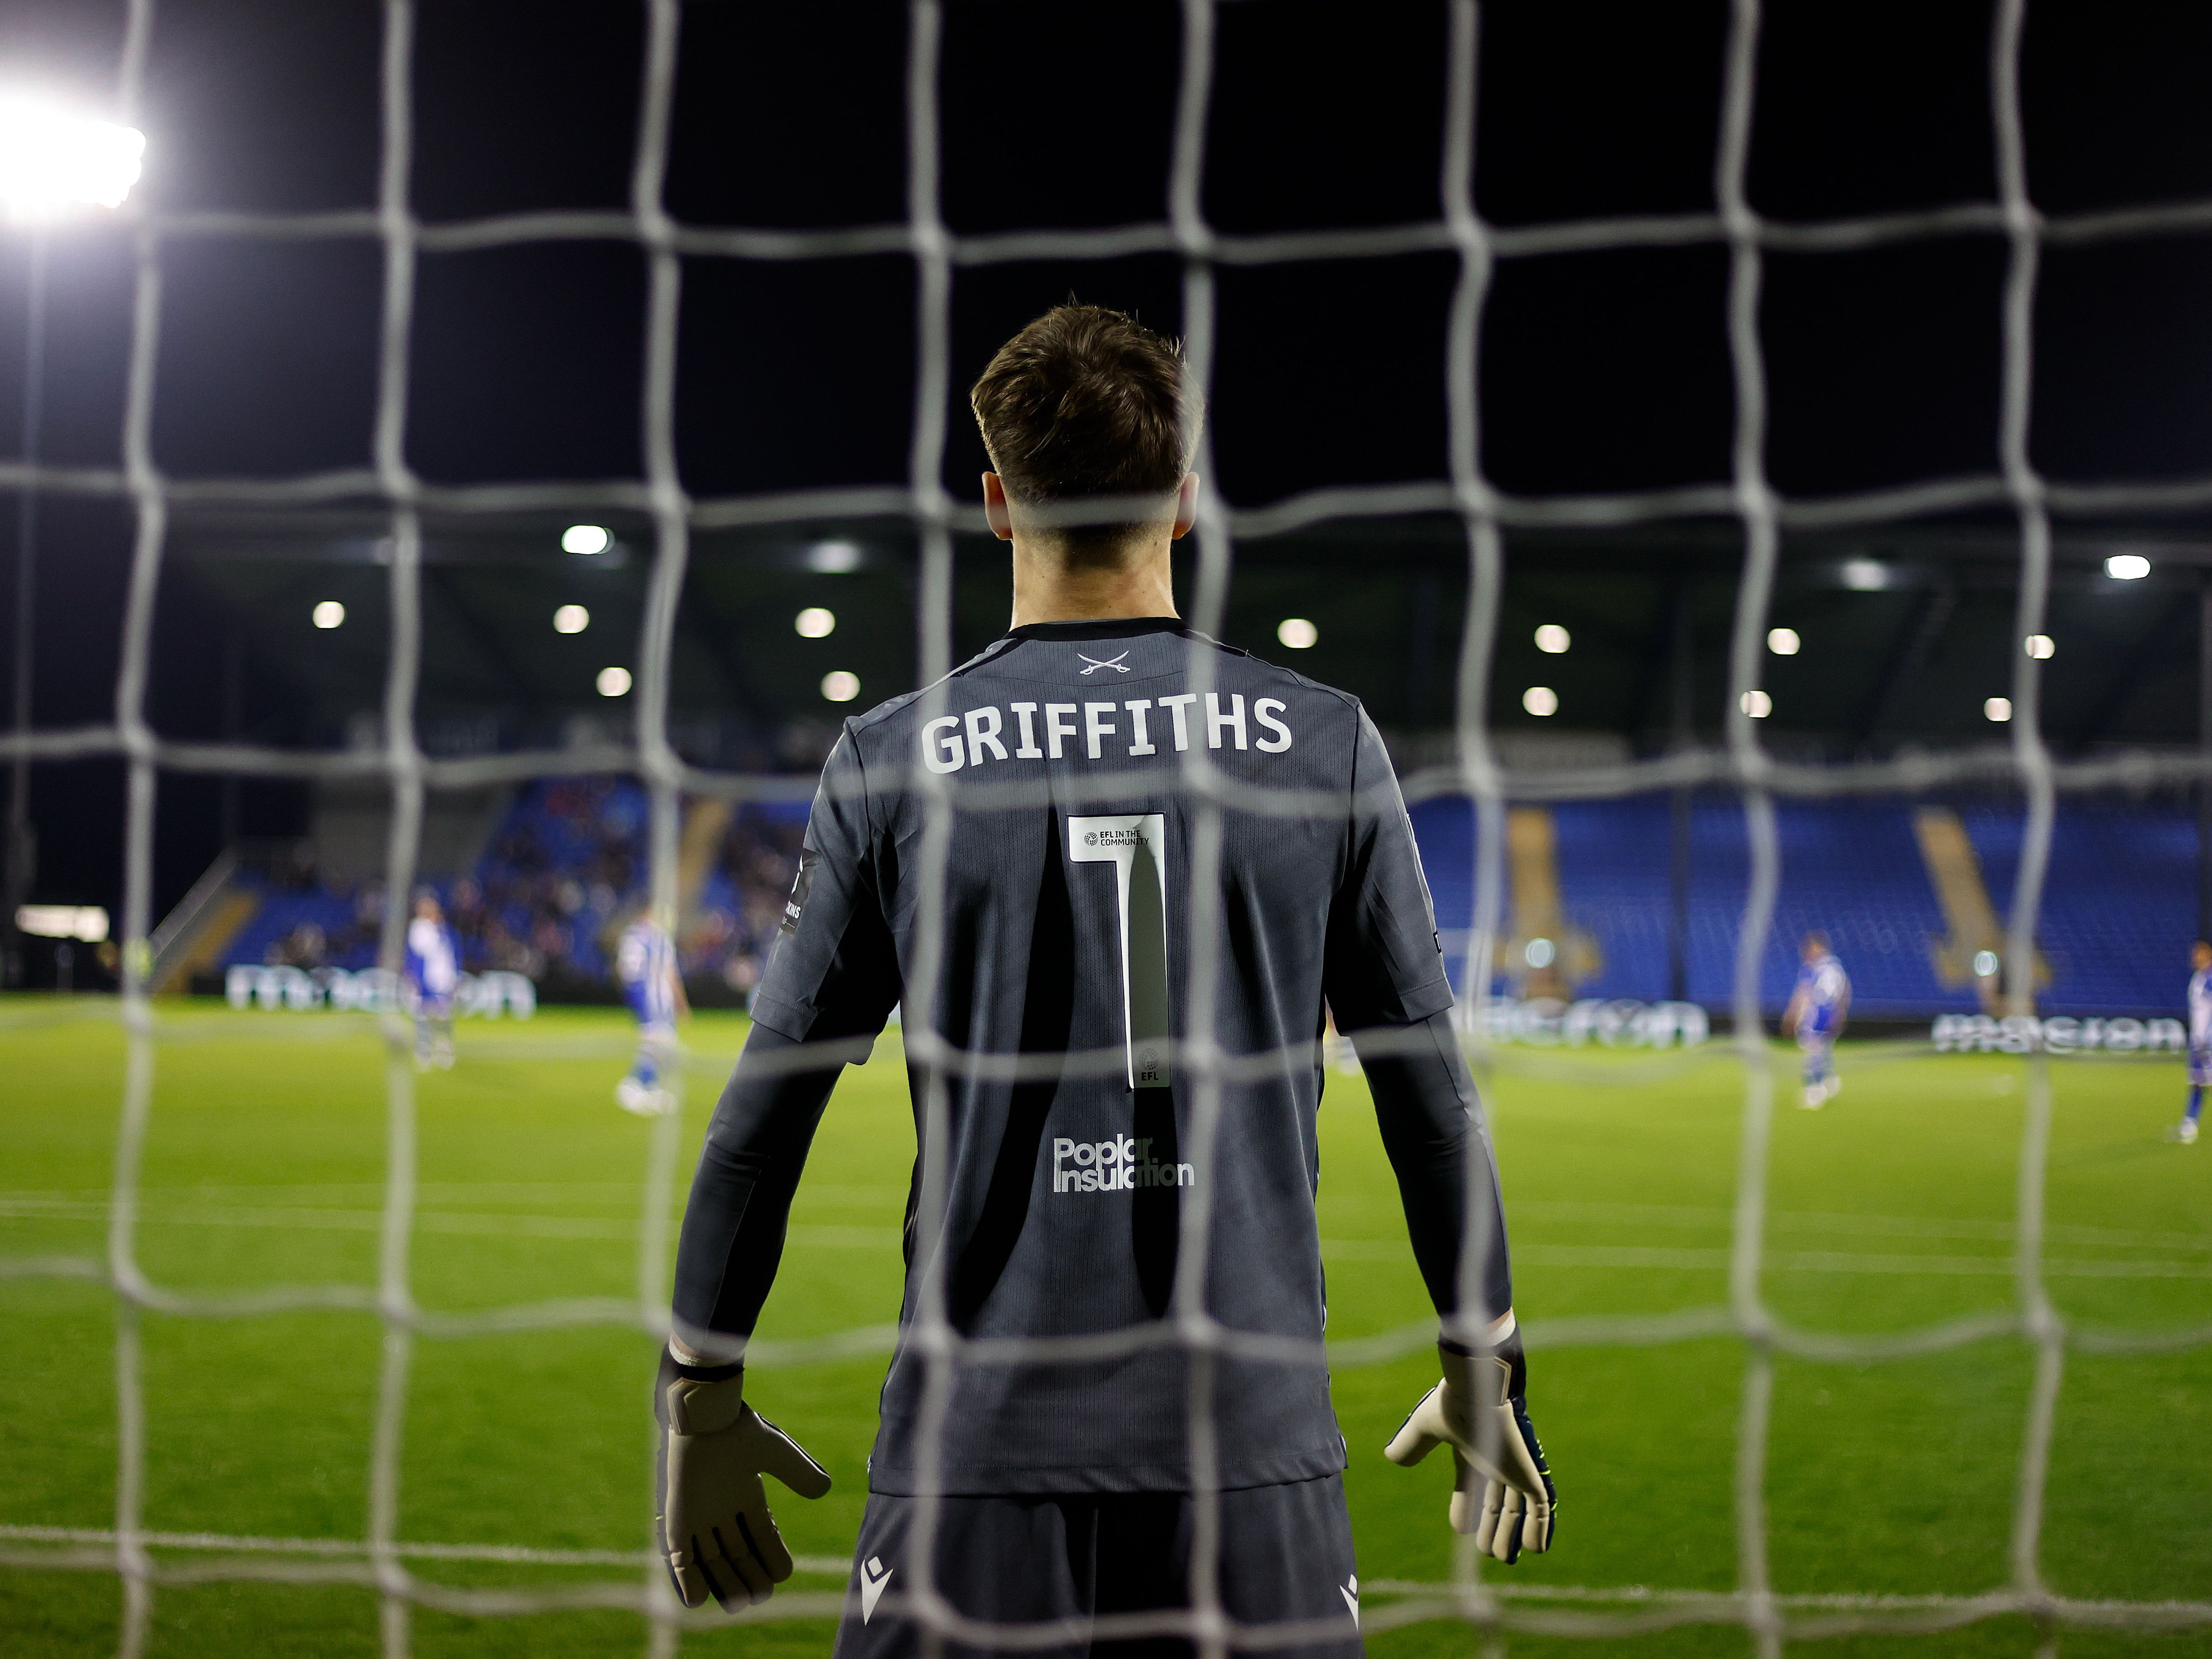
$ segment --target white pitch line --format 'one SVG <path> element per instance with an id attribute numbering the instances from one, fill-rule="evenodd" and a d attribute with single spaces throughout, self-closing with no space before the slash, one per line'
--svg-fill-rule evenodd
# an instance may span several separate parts
<path id="1" fill-rule="evenodd" d="M 1639 1585 L 1588 1586 L 1513 1583 L 1483 1581 L 1480 1593 L 1503 1600 L 1641 1605 L 1729 1604 L 1739 1599 L 1733 1591 Z M 651 1552 L 538 1549 L 516 1546 L 401 1542 L 393 1547 L 404 1558 L 539 1565 L 598 1565 L 634 1568 L 653 1565 L 658 1558 Z M 369 1553 L 363 1540 L 157 1532 L 139 1534 L 148 1547 L 214 1553 L 279 1554 L 341 1559 L 363 1558 Z M 1935 1610 L 1978 1606 L 1990 1598 L 1984 1595 L 1823 1593 L 1783 1594 L 1772 1597 L 1779 1607 L 1807 1610 L 1868 1611 Z M 111 1547 L 117 1541 L 113 1530 L 0 1524 L 0 1541 Z M 2212 1617 L 2212 1603 L 2173 1600 L 2069 1599 L 2063 1605 L 2085 1612 L 2154 1613 Z M 1457 1596 L 1462 1588 L 1448 1582 L 1368 1580 L 1362 1593 L 1393 1596 Z M 852 1571 L 849 1556 L 794 1555 L 794 1565 L 803 1573 L 843 1577 Z"/>
<path id="2" fill-rule="evenodd" d="M 603 1565 L 634 1568 L 653 1565 L 659 1558 L 650 1551 L 561 1550 L 500 1545 L 400 1542 L 392 1547 L 398 1555 L 410 1559 L 489 1562 L 541 1565 Z M 207 1552 L 301 1555 L 343 1559 L 364 1557 L 370 1553 L 365 1540 L 282 1538 L 197 1532 L 188 1533 L 151 1532 L 139 1534 L 141 1541 L 150 1547 Z M 112 1546 L 117 1535 L 112 1530 L 23 1525 L 0 1525 L 0 1541 Z M 850 1557 L 793 1555 L 798 1571 L 844 1576 L 851 1571 Z"/>
<path id="3" fill-rule="evenodd" d="M 2010 1255 L 1897 1255 L 1832 1251 L 1768 1252 L 1764 1261 L 1767 1273 L 2006 1278 L 2017 1270 Z M 323 1207 L 146 1206 L 137 1217 L 138 1225 L 289 1229 L 373 1233 L 382 1226 L 381 1212 Z M 494 1212 L 419 1211 L 414 1218 L 416 1232 L 435 1236 L 635 1241 L 636 1221 Z M 1617 1270 L 1726 1271 L 1729 1251 L 1718 1248 L 1528 1243 L 1516 1247 L 1515 1260 L 1525 1266 Z M 2045 1265 L 2048 1274 L 2069 1278 L 2179 1279 L 2212 1279 L 2212 1261 L 2052 1259 Z M 902 1235 L 894 1227 L 797 1224 L 788 1229 L 791 1243 L 823 1249 L 878 1249 L 897 1246 Z M 0 1198 L 0 1219 L 105 1220 L 108 1206 L 82 1200 Z M 1410 1248 L 1400 1238 L 1324 1238 L 1319 1242 L 1324 1261 L 1410 1261 Z"/>

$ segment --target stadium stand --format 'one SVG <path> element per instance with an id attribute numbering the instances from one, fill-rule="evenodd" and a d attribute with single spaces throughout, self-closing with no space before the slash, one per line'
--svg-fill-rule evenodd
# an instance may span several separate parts
<path id="1" fill-rule="evenodd" d="M 1938 959 L 1953 932 L 1909 802 L 1870 800 L 1780 804 L 1777 809 L 1783 867 L 1774 926 L 1761 963 L 1761 1006 L 1778 1015 L 1795 982 L 1796 940 L 1813 928 L 1826 932 L 1853 977 L 1856 1015 L 1901 1019 L 1982 1009 L 1979 982 L 1939 970 Z M 2180 805 L 2069 803 L 2058 812 L 2051 876 L 2037 932 L 2050 973 L 2037 1001 L 2049 1013 L 2170 1015 L 2179 1005 L 2193 919 L 2197 826 Z M 1560 922 L 1592 940 L 1589 971 L 1576 979 L 1577 952 L 1562 953 L 1574 997 L 1660 999 L 1671 994 L 1673 802 L 1662 794 L 1609 801 L 1561 803 L 1549 807 Z M 1717 1012 L 1726 1009 L 1750 858 L 1742 813 L 1730 803 L 1697 799 L 1690 806 L 1686 998 Z M 1437 799 L 1413 806 L 1414 823 L 1457 982 L 1464 978 L 1465 932 L 1474 921 L 1474 810 L 1465 799 Z M 2024 817 L 2016 808 L 1977 804 L 1957 812 L 1978 863 L 1986 903 L 2001 922 L 2009 909 Z M 1532 994 L 1518 958 L 1503 945 L 1493 988 L 1502 994 Z M 1516 951 L 1524 933 L 1510 914 L 1521 877 L 1508 880 L 1501 936 Z M 1508 861 L 1523 842 L 1509 836 Z"/>
<path id="2" fill-rule="evenodd" d="M 552 780 L 517 792 L 474 863 L 450 878 L 432 882 L 461 941 L 465 969 L 522 973 L 554 1000 L 603 1000 L 612 993 L 611 949 L 622 925 L 645 902 L 647 802 L 633 779 L 587 777 Z M 781 915 L 805 824 L 805 804 L 755 805 L 737 811 L 720 801 L 693 801 L 687 814 L 684 879 L 679 886 L 678 956 L 688 983 L 710 1000 L 734 1000 L 749 994 Z M 217 951 L 198 952 L 196 977 L 204 981 L 234 965 L 362 969 L 374 966 L 383 902 L 380 883 L 325 874 L 304 843 L 245 848 L 225 855 L 220 897 L 200 894 L 194 902 L 206 914 L 237 919 Z"/>

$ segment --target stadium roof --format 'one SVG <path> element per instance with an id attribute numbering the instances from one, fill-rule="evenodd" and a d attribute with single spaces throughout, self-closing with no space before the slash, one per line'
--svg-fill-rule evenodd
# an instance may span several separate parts
<path id="1" fill-rule="evenodd" d="M 1771 622 L 1800 636 L 1796 655 L 1765 657 L 1768 741 L 1835 757 L 1991 741 L 1985 701 L 2010 693 L 2020 540 L 2001 520 L 1981 518 L 1785 535 Z M 806 528 L 703 532 L 694 536 L 678 628 L 672 712 L 680 744 L 703 763 L 760 769 L 811 763 L 830 723 L 915 684 L 916 560 L 912 531 L 899 520 L 858 520 Z M 385 519 L 373 514 L 185 519 L 177 528 L 159 631 L 155 705 L 166 731 L 325 747 L 374 740 L 386 647 Z M 1510 531 L 1491 705 L 1497 728 L 1608 734 L 1626 754 L 1718 734 L 1742 535 L 1729 520 L 1700 519 L 1632 528 Z M 447 754 L 561 743 L 626 724 L 623 707 L 594 689 L 602 667 L 633 664 L 651 553 L 650 526 L 615 516 L 610 550 L 587 558 L 560 550 L 561 518 L 434 522 L 425 546 L 422 726 L 426 743 Z M 1406 735 L 1447 730 L 1454 720 L 1468 560 L 1462 526 L 1449 516 L 1335 521 L 1238 543 L 1224 630 L 1229 641 L 1358 693 L 1387 729 Z M 2197 659 L 2212 536 L 2169 525 L 2059 530 L 2054 549 L 2044 726 L 2062 753 L 2113 744 L 2192 744 L 2198 736 Z M 1008 601 L 1004 547 L 986 537 L 961 537 L 956 557 L 955 661 L 1003 631 Z M 858 674 L 861 690 L 849 707 L 825 702 L 821 682 L 834 669 Z M 1279 643 L 1278 624 L 1293 616 L 1316 623 L 1319 642 L 1302 652 Z M 2103 561 L 2129 550 L 2150 559 L 2147 579 L 2114 580 Z M 1522 690 L 1540 684 L 1557 691 L 1559 712 L 1541 720 L 1521 708 Z M 804 639 L 793 621 L 808 606 L 832 611 L 834 632 Z M 1534 633 L 1542 624 L 1565 626 L 1572 643 L 1563 655 L 1540 651 Z M 343 628 L 317 629 L 312 608 L 331 599 L 347 607 Z M 590 616 L 582 632 L 556 633 L 555 610 L 580 605 Z M 234 725 L 219 689 L 238 674 Z M 1189 608 L 1188 543 L 1179 587 Z"/>

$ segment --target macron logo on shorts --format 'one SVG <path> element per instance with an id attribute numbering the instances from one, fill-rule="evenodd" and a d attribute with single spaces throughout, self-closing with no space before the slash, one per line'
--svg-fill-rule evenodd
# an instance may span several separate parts
<path id="1" fill-rule="evenodd" d="M 1189 1186 L 1194 1184 L 1194 1166 L 1187 1163 L 1170 1164 L 1154 1161 L 1151 1154 L 1152 1139 L 1137 1139 L 1125 1134 L 1097 1143 L 1079 1143 L 1064 1137 L 1053 1140 L 1053 1191 L 1056 1194 L 1121 1191 L 1141 1188 Z"/>
<path id="2" fill-rule="evenodd" d="M 879 1557 L 872 1557 L 862 1565 L 860 1593 L 863 1625 L 868 1623 L 890 1578 L 896 1570 L 883 1564 Z"/>

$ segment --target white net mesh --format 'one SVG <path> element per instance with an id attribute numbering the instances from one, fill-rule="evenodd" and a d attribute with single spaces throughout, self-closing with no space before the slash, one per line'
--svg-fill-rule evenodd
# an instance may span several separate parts
<path id="1" fill-rule="evenodd" d="M 943 491 L 954 270 L 1020 260 L 1179 256 L 1189 373 L 1211 383 L 1218 267 L 1444 250 L 1459 258 L 1449 331 L 1449 477 L 1425 483 L 1322 489 L 1248 511 L 1202 497 L 1193 623 L 1218 633 L 1236 543 L 1342 516 L 1449 512 L 1464 523 L 1470 598 L 1459 664 L 1456 763 L 1407 776 L 1408 799 L 1469 794 L 1479 813 L 1471 963 L 1486 963 L 1500 922 L 1504 802 L 1716 784 L 1741 792 L 1752 854 L 1733 994 L 1744 1086 L 1729 1304 L 1662 1316 L 1528 1322 L 1528 1346 L 1655 1344 L 1733 1334 L 1744 1348 L 1734 1498 L 1740 1569 L 1733 1593 L 1643 1591 L 1634 1607 L 1584 1607 L 1558 1589 L 1541 1606 L 1484 1581 L 1464 1551 L 1450 1583 L 1409 1584 L 1365 1618 L 1369 1632 L 1442 1617 L 1492 1631 L 1615 1637 L 1686 1623 L 1742 1626 L 1769 1655 L 1788 1637 L 1936 1630 L 2014 1613 L 2064 1626 L 2165 1629 L 2212 1625 L 2212 1603 L 2082 1601 L 2046 1589 L 2039 1550 L 2053 1425 L 2068 1350 L 2142 1353 L 2212 1343 L 2212 1327 L 2155 1333 L 2069 1328 L 2044 1288 L 2043 1200 L 2051 1101 L 2045 1060 L 2033 1056 L 2018 1169 L 2014 1310 L 1870 1339 L 1790 1327 L 1760 1290 L 1772 1077 L 1759 1023 L 1759 969 L 1778 887 L 1775 797 L 1910 791 L 2008 771 L 2027 796 L 2027 830 L 2009 918 L 2008 994 L 2023 1009 L 2057 792 L 2204 779 L 2201 763 L 2138 755 L 2062 765 L 2039 735 L 2038 659 L 2015 653 L 2009 763 L 1976 755 L 1820 769 L 1782 763 L 1763 750 L 1744 696 L 1758 688 L 1781 532 L 1891 522 L 1963 507 L 2009 507 L 2019 526 L 2018 640 L 2044 630 L 2053 517 L 2212 504 L 2212 483 L 2058 487 L 2029 462 L 2032 318 L 2043 247 L 2212 227 L 2212 202 L 2045 218 L 2027 197 L 2018 82 L 2024 0 L 1999 0 L 1988 48 L 1997 199 L 1898 216 L 1784 225 L 1759 216 L 1745 195 L 1760 16 L 1757 0 L 1732 6 L 1712 211 L 1494 228 L 1473 205 L 1479 5 L 1452 0 L 1441 219 L 1368 230 L 1233 236 L 1212 228 L 1200 209 L 1217 15 L 1215 0 L 1187 0 L 1167 220 L 1102 229 L 955 235 L 939 213 L 939 0 L 910 5 L 906 221 L 816 232 L 692 227 L 662 209 L 682 5 L 651 0 L 629 211 L 529 214 L 426 226 L 410 210 L 411 0 L 386 0 L 380 201 L 374 212 L 137 215 L 137 292 L 120 470 L 0 465 L 0 488 L 126 498 L 137 530 L 112 722 L 7 739 L 10 758 L 122 757 L 129 772 L 122 1011 L 129 1052 L 106 1259 L 13 1258 L 0 1274 L 103 1280 L 115 1293 L 119 1464 L 113 1529 L 0 1528 L 0 1562 L 111 1568 L 125 1586 L 121 1653 L 144 1650 L 157 1586 L 231 1579 L 369 1583 L 381 1594 L 385 1654 L 406 1654 L 414 1605 L 486 1616 L 598 1606 L 643 1614 L 653 1653 L 721 1615 L 684 1613 L 651 1554 L 405 1544 L 396 1535 L 410 1358 L 416 1338 L 607 1324 L 665 1334 L 669 1215 L 681 1133 L 672 1115 L 653 1130 L 634 1299 L 534 1303 L 458 1316 L 418 1308 L 410 1279 L 416 1205 L 415 1079 L 405 1033 L 387 1016 L 387 1158 L 378 1283 L 295 1285 L 223 1297 L 179 1294 L 139 1267 L 136 1221 L 161 1030 L 146 993 L 155 779 L 161 770 L 310 778 L 374 771 L 393 793 L 381 959 L 398 963 L 427 791 L 574 771 L 574 754 L 432 760 L 416 742 L 422 514 L 628 508 L 648 514 L 657 535 L 638 661 L 634 744 L 611 757 L 649 786 L 653 898 L 673 899 L 681 795 L 787 796 L 790 781 L 705 771 L 684 762 L 667 735 L 671 647 L 693 530 L 902 514 L 921 532 L 921 681 L 929 685 L 951 667 L 952 533 L 981 520 Z M 1775 1356 L 1863 1362 L 1934 1352 L 2008 1335 L 2033 1351 L 2006 1583 L 1974 1596 L 1778 1595 L 1770 1581 L 1764 1492 Z M 1476 355 L 1496 263 L 1552 252 L 1697 245 L 1725 246 L 1736 422 L 1728 482 L 1644 494 L 1511 497 L 1481 471 Z M 2008 242 L 1998 471 L 1820 499 L 1784 499 L 1765 479 L 1766 386 L 1758 319 L 1763 258 L 1995 232 Z M 1625 526 L 1721 513 L 1742 526 L 1724 749 L 1573 774 L 1515 777 L 1497 763 L 1486 733 L 1505 526 Z M 276 506 L 367 498 L 389 507 L 392 633 L 380 755 L 330 757 L 157 738 L 145 710 L 152 621 L 172 505 Z M 649 258 L 641 483 L 434 488 L 410 471 L 404 447 L 414 276 L 422 252 L 568 240 L 629 241 Z M 902 252 L 916 265 L 918 362 L 908 486 L 716 499 L 688 496 L 676 468 L 674 395 L 681 258 L 812 259 Z M 373 467 L 270 481 L 170 481 L 155 465 L 149 440 L 165 242 L 204 238 L 374 240 L 386 260 Z M 312 1308 L 374 1312 L 384 1328 L 365 1537 L 357 1542 L 149 1532 L 143 1524 L 147 1438 L 140 1313 L 228 1318 Z M 1191 1609 L 1098 1620 L 1090 1634 L 1186 1633 L 1208 1655 L 1339 1632 L 1231 1622 L 1221 1609 L 1209 1357 L 1229 1351 L 1298 1358 L 1297 1346 L 1235 1334 L 1204 1311 L 1209 1187 L 1184 1209 L 1175 1303 L 1161 1326 L 1050 1345 L 1081 1353 L 1171 1340 L 1194 1351 L 1189 1429 L 1199 1488 Z M 915 1584 L 903 1605 L 939 1637 L 1011 1649 L 1042 1648 L 1079 1633 L 1058 1626 L 990 1626 L 963 1619 L 927 1580 L 938 1443 L 953 1363 L 965 1350 L 933 1277 L 909 1340 L 930 1361 Z M 1196 828 L 1194 890 L 1215 884 L 1223 804 L 1296 813 L 1298 804 L 1225 779 L 1198 749 L 1186 757 Z M 555 1588 L 453 1589 L 410 1571 L 425 1559 L 629 1566 L 628 1576 Z M 1200 1039 L 1179 1055 L 1194 1080 L 1192 1159 L 1205 1172 L 1230 1059 Z M 911 1025 L 907 1049 L 933 1079 L 921 1103 L 924 1147 L 945 1146 L 945 1078 L 971 1060 Z M 756 1343 L 757 1369 L 882 1352 L 885 1334 L 870 1329 L 811 1343 Z M 1434 1327 L 1330 1345 L 1334 1367 L 1379 1364 L 1426 1348 Z M 119 102 L 136 106 L 153 22 L 154 0 L 131 0 Z M 1191 939 L 1193 1008 L 1212 1006 L 1223 953 L 1202 906 Z M 923 868 L 942 874 L 951 809 L 944 780 L 917 775 L 933 808 Z M 840 1610 L 842 1595 L 787 1591 L 746 1619 L 820 1618 Z M 940 945 L 943 881 L 931 882 L 918 961 L 925 978 Z M 943 1160 L 924 1158 L 923 1235 L 944 1213 Z M 202 1565 L 155 1560 L 155 1549 L 212 1552 Z"/>

